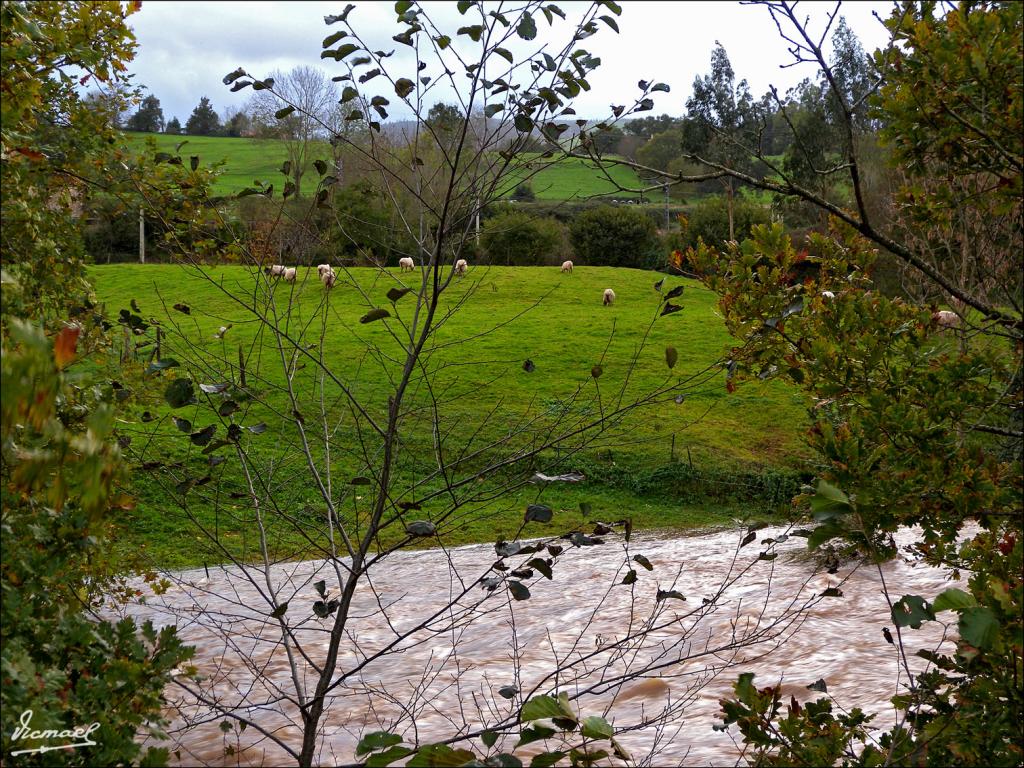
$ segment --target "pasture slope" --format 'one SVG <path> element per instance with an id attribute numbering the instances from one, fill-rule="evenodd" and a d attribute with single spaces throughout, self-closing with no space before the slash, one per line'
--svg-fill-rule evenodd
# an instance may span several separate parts
<path id="1" fill-rule="evenodd" d="M 676 469 L 691 479 L 714 475 L 721 482 L 752 476 L 751 472 L 795 469 L 806 454 L 801 437 L 807 419 L 801 394 L 779 382 L 753 382 L 728 395 L 720 366 L 701 377 L 699 372 L 726 355 L 732 343 L 715 311 L 715 296 L 695 282 L 669 277 L 665 287 L 684 285 L 683 311 L 659 318 L 660 299 L 652 284 L 662 276 L 648 271 L 577 266 L 573 275 L 562 275 L 557 268 L 491 268 L 475 266 L 444 295 L 441 310 L 456 309 L 427 346 L 453 440 L 480 428 L 478 439 L 497 437 L 519 417 L 592 417 L 617 398 L 631 369 L 625 399 L 677 380 L 698 376 L 681 403 L 672 397 L 632 415 L 568 461 L 554 454 L 542 456 L 542 468 L 583 469 L 590 479 L 586 483 L 528 489 L 499 500 L 451 530 L 450 544 L 492 540 L 515 533 L 525 505 L 539 499 L 555 508 L 560 529 L 583 523 L 579 503 L 589 502 L 594 519 L 633 517 L 637 527 L 683 527 L 722 522 L 751 510 L 751 504 L 710 504 L 690 496 Z M 251 375 L 272 407 L 253 406 L 238 419 L 268 424 L 262 446 L 285 453 L 297 450 L 279 438 L 282 413 L 290 413 L 275 344 L 228 294 L 249 298 L 261 276 L 237 266 L 211 267 L 202 274 L 177 265 L 128 265 L 94 266 L 89 275 L 109 317 L 136 302 L 144 318 L 179 325 L 191 346 L 166 336 L 162 356 L 178 358 L 184 366 L 143 377 L 147 359 L 112 366 L 109 373 L 131 389 L 122 427 L 138 447 L 154 435 L 168 446 L 158 458 L 207 463 L 175 428 L 162 395 L 168 381 L 186 371 L 200 383 L 209 375 L 190 361 L 211 354 L 234 360 L 241 345 L 252 362 Z M 303 343 L 319 345 L 320 321 L 308 323 L 320 309 L 327 313 L 323 360 L 377 413 L 383 412 L 399 345 L 388 329 L 401 331 L 397 318 L 361 325 L 359 320 L 371 307 L 384 307 L 408 321 L 413 304 L 408 296 L 392 307 L 384 295 L 403 280 L 415 287 L 420 276 L 365 268 L 339 272 L 339 283 L 327 297 L 313 270 L 300 267 L 298 283 L 273 285 L 273 300 L 281 311 L 292 301 L 292 327 Z M 183 514 L 141 469 L 134 469 L 128 485 L 137 507 L 121 514 L 122 544 L 148 550 L 160 564 L 184 566 L 218 559 L 197 540 L 195 548 L 182 547 Z M 416 478 L 417 462 L 432 462 L 430 421 L 414 414 L 403 442 L 406 476 Z M 338 430 L 331 463 L 339 481 L 367 472 L 355 457 L 356 432 L 347 421 Z M 318 507 L 317 496 L 292 456 L 295 472 L 280 492 L 298 507 Z M 300 402 L 313 411 L 319 403 L 311 364 L 294 376 Z M 200 428 L 212 420 L 189 406 L 174 412 Z M 285 537 L 278 552 L 301 558 L 303 544 Z M 486 417 L 498 403 L 511 415 L 499 423 Z M 605 308 L 600 300 L 605 287 L 614 287 L 617 302 Z M 670 372 L 664 356 L 668 345 L 678 350 L 678 362 Z M 410 404 L 426 396 L 420 380 L 410 390 Z M 192 512 L 211 525 L 213 514 L 196 505 Z M 170 308 L 179 301 L 193 308 L 188 317 Z M 229 531 L 243 552 L 246 531 Z M 222 338 L 214 338 L 221 326 L 231 326 Z M 340 420 L 348 411 L 335 399 Z M 143 424 L 144 410 L 157 418 Z M 231 473 L 230 460 L 217 470 Z M 600 379 L 591 377 L 599 363 Z"/>
<path id="2" fill-rule="evenodd" d="M 181 157 L 198 156 L 205 167 L 222 160 L 226 163 L 212 191 L 218 195 L 234 194 L 252 185 L 255 179 L 281 186 L 280 168 L 288 155 L 283 141 L 267 139 L 170 135 L 126 132 L 127 137 L 132 148 L 145 149 L 147 139 L 152 138 L 158 151 L 174 153 L 179 144 Z M 528 180 L 537 199 L 544 201 L 562 201 L 609 195 L 625 199 L 636 195 L 616 192 L 616 187 L 598 171 L 580 159 L 568 158 L 551 167 L 533 169 L 526 167 L 509 179 L 509 184 L 502 192 L 509 196 L 521 180 Z M 638 188 L 641 184 L 632 169 L 615 167 L 608 170 L 611 176 L 624 187 Z M 327 143 L 317 142 L 309 160 L 309 179 L 317 178 L 311 164 L 318 158 L 330 159 Z"/>

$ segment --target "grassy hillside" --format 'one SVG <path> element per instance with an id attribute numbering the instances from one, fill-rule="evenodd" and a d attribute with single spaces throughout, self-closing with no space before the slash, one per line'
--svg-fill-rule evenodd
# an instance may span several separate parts
<path id="1" fill-rule="evenodd" d="M 288 154 L 282 141 L 262 139 L 167 135 L 163 134 L 126 133 L 132 144 L 144 147 L 148 138 L 156 143 L 157 151 L 174 152 L 177 145 L 184 141 L 180 151 L 183 157 L 198 155 L 203 163 L 208 165 L 221 160 L 225 161 L 224 169 L 213 190 L 215 194 L 223 195 L 236 193 L 246 187 L 252 187 L 254 179 L 270 182 L 279 182 L 281 176 L 279 171 Z M 624 198 L 633 196 L 615 192 L 615 187 L 597 170 L 578 159 L 566 159 L 555 166 L 535 172 L 525 170 L 512 180 L 512 184 L 506 192 L 510 194 L 520 180 L 528 180 L 538 200 L 559 201 L 609 194 Z M 639 183 L 634 172 L 624 168 L 610 169 L 611 176 L 624 186 L 637 187 Z M 318 158 L 329 158 L 327 145 L 319 142 L 309 163 Z"/>
<path id="2" fill-rule="evenodd" d="M 475 268 L 445 296 L 442 309 L 461 307 L 427 345 L 444 426 L 450 440 L 496 438 L 520 419 L 591 418 L 616 400 L 639 344 L 650 329 L 624 398 L 694 374 L 729 350 L 730 341 L 714 311 L 714 296 L 693 282 L 669 280 L 686 284 L 682 312 L 655 319 L 660 303 L 652 285 L 658 275 L 636 270 L 582 267 L 566 277 L 553 268 Z M 581 468 L 593 479 L 579 486 L 550 487 L 543 496 L 568 522 L 586 500 L 606 519 L 633 515 L 639 526 L 685 525 L 723 519 L 692 504 L 676 483 L 657 481 L 664 467 L 692 467 L 691 473 L 732 471 L 753 465 L 795 466 L 802 453 L 804 412 L 800 395 L 776 382 L 747 386 L 727 395 L 723 373 L 718 369 L 677 403 L 671 398 L 614 426 L 584 452 L 559 466 Z M 98 295 L 113 317 L 134 298 L 144 317 L 181 324 L 189 345 L 165 338 L 163 357 L 198 361 L 211 354 L 234 360 L 240 344 L 250 359 L 250 375 L 272 407 L 249 405 L 237 421 L 268 424 L 259 447 L 287 467 L 280 491 L 298 506 L 318 503 L 279 414 L 291 412 L 276 345 L 224 291 L 250 298 L 256 278 L 242 267 L 213 268 L 205 278 L 175 266 L 119 265 L 91 269 Z M 403 276 L 358 268 L 345 275 L 327 298 L 314 273 L 303 270 L 295 287 L 277 284 L 273 300 L 281 312 L 292 298 L 291 333 L 302 344 L 319 344 L 318 308 L 325 308 L 329 331 L 323 343 L 323 358 L 377 417 L 386 412 L 389 379 L 397 374 L 399 344 L 383 321 L 362 326 L 358 321 L 370 306 L 390 306 L 384 296 Z M 181 367 L 141 380 L 142 361 L 110 371 L 133 391 L 124 428 L 136 441 L 167 441 L 160 458 L 171 456 L 202 473 L 207 460 L 175 429 L 161 396 L 168 380 L 183 373 Z M 182 528 L 182 519 L 145 473 L 137 471 L 131 481 L 139 506 L 125 516 L 124 540 L 134 547 L 148 545 L 161 561 L 183 565 L 216 556 L 183 549 L 166 537 Z M 423 378 L 415 378 L 409 394 L 411 431 L 403 438 L 403 477 L 414 479 L 432 468 L 431 406 Z M 482 518 L 466 521 L 452 532 L 455 541 L 487 540 L 512 535 L 532 492 L 494 502 Z M 329 388 L 328 410 L 339 425 L 331 456 L 337 485 L 367 471 L 356 455 L 359 436 L 336 389 Z M 320 408 L 313 365 L 297 369 L 294 380 L 301 408 L 311 414 Z M 190 406 L 173 412 L 200 428 L 212 420 Z M 208 381 L 213 374 L 196 364 L 186 365 L 196 382 Z M 678 349 L 679 362 L 670 373 L 665 364 L 665 347 Z M 408 298 L 390 309 L 408 321 L 413 305 Z M 618 298 L 612 307 L 601 306 L 602 290 L 613 286 Z M 295 556 L 302 556 L 302 543 L 287 539 L 280 546 Z M 180 301 L 194 308 L 187 318 L 169 308 Z M 541 467 L 558 466 L 558 455 L 542 455 Z M 504 416 L 488 420 L 489 412 L 500 405 Z M 591 368 L 600 362 L 603 372 L 595 383 Z M 231 325 L 223 339 L 213 338 L 219 327 Z M 149 411 L 157 420 L 143 424 L 142 411 Z M 526 358 L 535 364 L 532 373 L 522 368 Z M 389 328 L 400 333 L 401 325 L 392 318 Z"/>

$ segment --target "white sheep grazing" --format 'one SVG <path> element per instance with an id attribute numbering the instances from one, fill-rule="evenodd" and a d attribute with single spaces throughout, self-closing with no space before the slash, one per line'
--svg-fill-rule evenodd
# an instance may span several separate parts
<path id="1" fill-rule="evenodd" d="M 468 268 L 468 264 L 467 260 L 463 259 L 458 259 L 455 264 L 454 270 L 456 275 L 465 275 Z"/>
<path id="2" fill-rule="evenodd" d="M 399 265 L 402 272 L 410 271 L 414 271 L 415 267 L 415 263 L 413 259 L 409 257 L 403 257 L 399 259 Z"/>
<path id="3" fill-rule="evenodd" d="M 932 320 L 940 326 L 946 328 L 959 328 L 961 324 L 961 319 L 955 312 L 947 310 L 941 310 L 933 313 Z"/>
<path id="4" fill-rule="evenodd" d="M 562 263 L 561 268 L 561 273 L 572 273 L 573 269 L 573 263 L 571 260 L 567 260 Z"/>
<path id="5" fill-rule="evenodd" d="M 284 265 L 273 265 L 264 268 L 265 273 L 272 277 L 279 277 L 283 276 L 285 269 Z"/>
<path id="6" fill-rule="evenodd" d="M 611 305 L 614 301 L 616 297 L 614 291 L 610 288 L 606 288 L 603 293 L 603 305 L 606 306 Z"/>
<path id="7" fill-rule="evenodd" d="M 328 269 L 328 271 L 322 272 L 320 276 L 320 279 L 326 289 L 333 288 L 336 282 L 336 275 L 332 269 Z"/>
<path id="8" fill-rule="evenodd" d="M 827 300 L 831 300 L 835 298 L 834 292 L 827 290 L 821 292 L 821 297 Z"/>
<path id="9" fill-rule="evenodd" d="M 321 264 L 317 266 L 318 275 L 322 281 L 324 273 L 333 273 L 333 268 L 328 264 Z"/>
<path id="10" fill-rule="evenodd" d="M 297 275 L 297 268 L 293 267 L 284 268 L 282 275 L 283 279 L 287 282 L 295 282 Z"/>

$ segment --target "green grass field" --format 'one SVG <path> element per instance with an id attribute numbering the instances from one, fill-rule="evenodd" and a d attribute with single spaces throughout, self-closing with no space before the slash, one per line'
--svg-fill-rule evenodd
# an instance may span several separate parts
<path id="1" fill-rule="evenodd" d="M 450 451 L 471 439 L 473 448 L 514 431 L 513 426 L 535 418 L 537 425 L 513 439 L 525 447 L 553 424 L 593 418 L 613 406 L 622 390 L 625 403 L 643 392 L 692 376 L 725 353 L 732 344 L 714 310 L 714 296 L 694 282 L 669 279 L 668 285 L 684 284 L 683 311 L 660 318 L 655 273 L 628 269 L 580 268 L 565 277 L 555 268 L 476 268 L 442 296 L 441 311 L 456 310 L 428 343 L 427 366 L 437 405 L 429 398 L 428 378 L 417 371 L 407 397 L 409 430 L 402 437 L 399 479 L 414 484 L 435 466 L 434 412 Z M 207 459 L 174 426 L 161 396 L 169 380 L 187 370 L 198 383 L 225 378 L 218 356 L 234 364 L 240 345 L 249 359 L 250 390 L 256 390 L 267 405 L 246 402 L 233 420 L 245 425 L 266 422 L 268 431 L 250 440 L 266 461 L 275 465 L 272 479 L 279 497 L 298 510 L 323 506 L 305 471 L 290 413 L 295 409 L 282 387 L 285 375 L 276 343 L 230 295 L 251 303 L 258 278 L 242 267 L 210 268 L 204 276 L 173 265 L 114 265 L 90 270 L 96 291 L 111 317 L 135 299 L 143 317 L 180 325 L 183 338 L 165 337 L 162 357 L 174 357 L 184 365 L 146 378 L 140 375 L 146 361 L 111 366 L 110 372 L 132 391 L 122 432 L 131 436 L 137 460 L 177 461 L 196 478 L 207 471 Z M 688 389 L 680 404 L 670 397 L 615 424 L 577 455 L 547 450 L 536 464 L 544 472 L 583 468 L 590 476 L 644 477 L 677 459 L 700 469 L 795 467 L 806 454 L 801 439 L 806 417 L 800 393 L 773 382 L 748 385 L 727 395 L 723 373 L 717 369 Z M 402 330 L 398 318 L 361 325 L 359 320 L 371 307 L 384 306 L 406 322 L 414 309 L 411 295 L 391 307 L 384 294 L 404 278 L 399 274 L 358 268 L 344 274 L 328 298 L 312 271 L 301 270 L 297 285 L 277 284 L 267 306 L 281 313 L 295 342 L 311 348 L 377 419 L 382 419 L 401 358 L 401 346 L 388 330 Z M 560 512 L 558 524 L 580 522 L 579 504 L 587 501 L 604 520 L 632 516 L 639 527 L 674 527 L 721 522 L 746 510 L 735 506 L 714 510 L 654 485 L 642 491 L 592 480 L 578 485 L 551 485 L 540 498 Z M 176 537 L 186 526 L 182 511 L 148 473 L 136 468 L 129 483 L 138 507 L 123 514 L 121 542 L 135 550 L 146 547 L 161 564 L 189 565 L 218 559 L 199 542 L 183 549 Z M 346 490 L 349 478 L 373 472 L 361 459 L 360 440 L 373 452 L 373 437 L 352 420 L 337 387 L 327 383 L 322 400 L 334 432 L 330 466 L 336 486 Z M 446 541 L 457 544 L 514 535 L 524 507 L 541 492 L 532 486 L 518 493 L 476 505 L 474 515 L 451 523 Z M 243 555 L 254 555 L 251 528 L 195 500 L 189 510 L 203 524 L 220 527 Z M 317 433 L 321 394 L 314 364 L 292 369 L 298 408 Z M 208 411 L 190 405 L 173 412 L 199 429 L 213 423 L 222 437 L 226 423 Z M 292 533 L 282 533 L 275 551 L 281 558 L 309 555 L 308 547 Z M 230 488 L 239 478 L 230 460 L 219 466 Z M 667 345 L 678 350 L 678 363 L 670 372 L 664 360 Z M 601 306 L 601 294 L 612 286 L 618 298 L 612 307 Z M 188 317 L 169 308 L 180 301 L 193 309 Z M 213 338 L 220 326 L 231 326 L 222 339 Z M 591 377 L 594 365 L 601 364 L 600 379 Z M 528 358 L 536 368 L 530 373 L 522 367 Z M 320 345 L 321 322 L 329 329 Z M 144 410 L 156 418 L 143 424 Z"/>
<path id="2" fill-rule="evenodd" d="M 138 133 L 125 133 L 133 146 L 144 147 L 147 139 L 154 139 L 156 151 L 175 152 L 176 145 L 186 142 L 179 150 L 183 158 L 198 155 L 205 166 L 224 160 L 226 165 L 212 190 L 219 195 L 233 194 L 253 185 L 255 179 L 280 185 L 280 169 L 287 155 L 283 142 L 267 139 L 212 137 Z M 623 198 L 635 197 L 631 194 L 615 192 L 615 185 L 604 178 L 601 172 L 578 159 L 566 159 L 552 167 L 538 168 L 537 172 L 527 169 L 512 176 L 506 194 L 511 194 L 520 180 L 527 178 L 538 200 L 557 201 L 586 198 L 598 195 L 612 195 Z M 613 178 L 624 186 L 636 188 L 640 184 L 634 172 L 625 168 L 613 168 L 608 170 Z M 330 158 L 327 144 L 317 143 L 310 161 Z M 310 178 L 316 178 L 310 164 Z"/>

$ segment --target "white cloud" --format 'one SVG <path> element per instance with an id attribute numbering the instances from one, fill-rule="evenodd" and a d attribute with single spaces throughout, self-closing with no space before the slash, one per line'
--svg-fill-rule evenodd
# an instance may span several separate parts
<path id="1" fill-rule="evenodd" d="M 166 119 L 176 116 L 184 123 L 202 95 L 208 96 L 220 113 L 228 106 L 242 106 L 250 92 L 231 93 L 220 78 L 240 65 L 257 76 L 275 69 L 287 70 L 299 64 L 320 66 L 332 75 L 343 72 L 334 61 L 320 59 L 321 40 L 334 29 L 324 25 L 323 16 L 340 12 L 346 2 L 148 2 L 130 19 L 140 47 L 131 68 L 138 83 L 144 84 L 160 99 Z M 717 39 L 725 46 L 738 79 L 746 77 L 755 96 L 760 96 L 774 83 L 782 92 L 815 72 L 809 65 L 779 69 L 792 60 L 765 8 L 722 2 L 653 2 L 625 0 L 618 34 L 606 29 L 581 44 L 603 62 L 590 79 L 593 90 L 577 99 L 576 110 L 580 115 L 604 117 L 610 104 L 630 101 L 637 93 L 637 80 L 652 79 L 667 82 L 673 90 L 656 98 L 655 113 L 681 114 L 694 77 L 708 72 L 711 51 Z M 400 62 L 404 49 L 389 38 L 398 31 L 391 2 L 358 3 L 351 19 L 373 48 L 400 49 L 391 62 Z M 870 15 L 873 10 L 886 18 L 891 3 L 845 3 L 840 11 L 869 52 L 888 39 L 880 23 Z M 452 34 L 462 20 L 452 2 L 431 2 L 424 5 Z M 827 13 L 836 7 L 832 2 L 801 2 L 800 13 L 810 15 L 814 29 L 821 30 Z M 571 19 L 588 5 L 580 2 L 560 3 Z M 538 41 L 555 42 L 541 20 Z M 393 108 L 393 117 L 406 117 Z"/>

